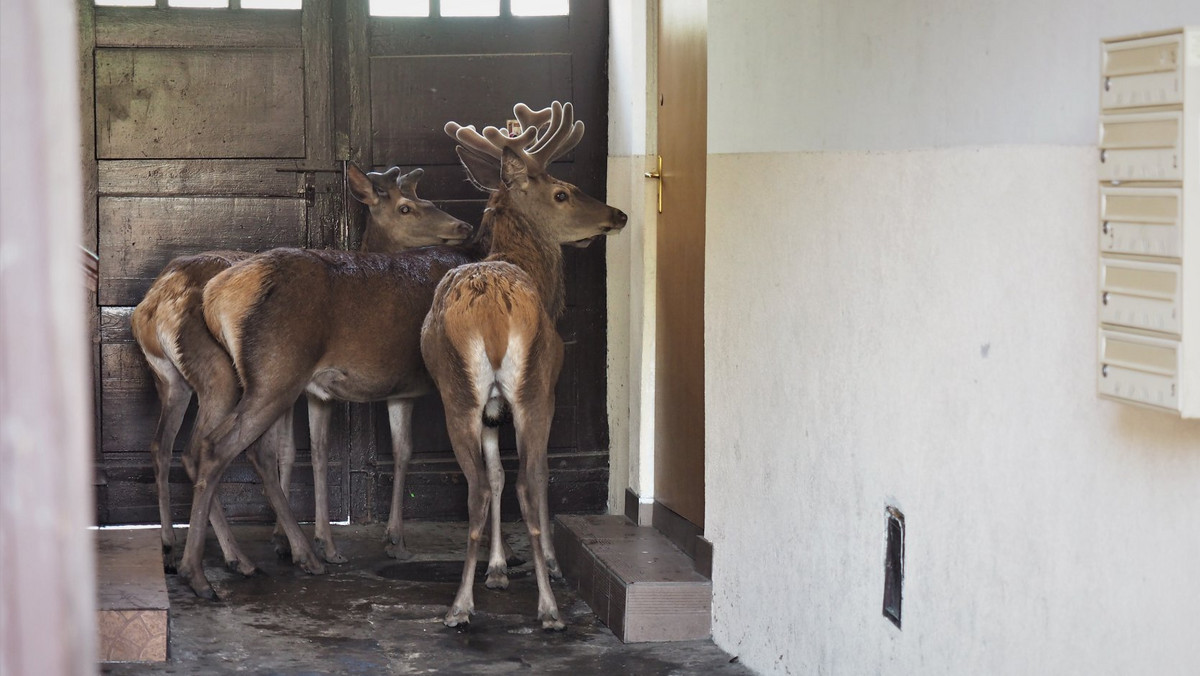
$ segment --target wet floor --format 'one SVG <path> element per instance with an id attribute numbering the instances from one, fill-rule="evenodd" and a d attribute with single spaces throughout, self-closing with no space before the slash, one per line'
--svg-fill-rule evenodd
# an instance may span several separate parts
<path id="1" fill-rule="evenodd" d="M 455 593 L 465 547 L 465 524 L 448 523 L 410 523 L 406 539 L 414 559 L 399 563 L 383 554 L 382 526 L 335 526 L 335 539 L 349 563 L 331 566 L 325 576 L 310 576 L 273 554 L 268 526 L 236 526 L 239 541 L 263 572 L 249 579 L 225 570 L 214 539 L 207 546 L 206 573 L 222 600 L 210 603 L 195 597 L 173 574 L 166 577 L 171 602 L 169 661 L 157 664 L 106 664 L 103 674 L 292 674 L 317 675 L 434 674 L 630 674 L 637 675 L 706 674 L 727 675 L 751 673 L 709 641 L 623 645 L 563 581 L 554 582 L 554 592 L 567 630 L 560 633 L 544 632 L 536 620 L 536 584 L 529 562 L 510 570 L 510 587 L 502 592 L 486 589 L 478 575 L 475 593 L 476 612 L 468 630 L 447 628 L 440 621 Z M 527 538 L 520 523 L 504 526 L 517 557 L 529 560 Z"/>

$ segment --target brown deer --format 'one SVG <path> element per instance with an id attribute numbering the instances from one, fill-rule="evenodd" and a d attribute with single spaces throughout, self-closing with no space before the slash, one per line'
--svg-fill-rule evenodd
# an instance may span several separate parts
<path id="1" fill-rule="evenodd" d="M 388 401 L 399 486 L 411 450 L 407 425 L 412 399 L 434 389 L 420 357 L 419 332 L 438 280 L 448 269 L 479 258 L 463 248 L 432 247 L 395 254 L 278 249 L 250 258 L 215 276 L 204 289 L 203 310 L 207 327 L 231 356 L 242 386 L 241 400 L 201 438 L 194 437 L 196 469 L 189 533 L 178 571 L 200 597 L 216 598 L 206 578 L 201 561 L 208 511 L 212 505 L 217 483 L 230 462 L 271 426 L 303 392 L 308 394 L 313 447 L 315 492 L 318 503 L 316 530 L 327 555 L 333 551 L 327 512 L 321 505 L 327 494 L 322 450 L 326 446 L 331 399 L 358 402 Z M 324 567 L 301 532 L 280 485 L 272 444 L 261 444 L 247 455 L 263 477 L 264 488 L 290 545 L 293 560 L 310 573 L 324 573 Z M 392 510 L 396 529 L 395 544 L 403 545 L 398 516 L 402 501 L 395 497 Z M 488 236 L 481 231 L 475 240 L 485 242 Z"/>
<path id="2" fill-rule="evenodd" d="M 555 400 L 554 391 L 562 363 L 563 344 L 554 326 L 564 307 L 563 244 L 585 245 L 598 236 L 619 231 L 627 222 L 626 214 L 547 174 L 548 164 L 576 144 L 583 133 L 583 123 L 574 121 L 572 107 L 554 102 L 549 132 L 526 150 L 535 130 L 529 129 L 513 139 L 491 126 L 479 132 L 450 122 L 445 129 L 461 143 L 456 149 L 473 182 L 492 193 L 481 225 L 492 231 L 491 253 L 484 261 L 459 267 L 447 274 L 439 284 L 421 334 L 421 352 L 441 395 L 455 456 L 468 482 L 469 534 L 461 584 L 443 622 L 449 627 L 469 623 L 473 610 L 473 584 L 480 540 L 490 507 L 494 530 L 499 518 L 498 498 L 504 484 L 496 436 L 501 419 L 510 414 L 515 426 L 519 458 L 516 492 L 529 535 L 539 593 L 538 617 L 544 629 L 564 629 L 549 582 L 550 568 L 555 566 L 549 545 L 547 444 Z M 507 587 L 507 569 L 493 537 L 486 584 L 490 587 Z"/>
<path id="3" fill-rule="evenodd" d="M 150 449 L 154 461 L 165 565 L 172 568 L 175 539 L 171 521 L 168 478 L 172 449 L 193 392 L 197 394 L 199 409 L 194 435 L 204 435 L 237 401 L 239 386 L 230 358 L 209 332 L 202 315 L 202 294 L 205 284 L 217 274 L 254 254 L 245 252 L 218 251 L 177 258 L 165 267 L 131 317 L 132 331 L 151 368 L 162 407 Z M 423 173 L 419 168 L 401 176 L 398 166 L 383 173 L 365 173 L 351 163 L 346 174 L 352 195 L 370 209 L 363 240 L 363 250 L 388 252 L 441 243 L 460 243 L 470 235 L 471 227 L 437 209 L 432 203 L 417 197 L 415 188 Z M 241 551 L 231 533 L 218 500 L 210 516 L 228 566 L 248 576 L 256 570 L 252 562 Z M 290 407 L 271 431 L 267 443 L 281 449 L 284 494 L 295 450 L 291 437 L 292 419 Z M 194 460 L 185 453 L 184 467 L 194 479 Z"/>

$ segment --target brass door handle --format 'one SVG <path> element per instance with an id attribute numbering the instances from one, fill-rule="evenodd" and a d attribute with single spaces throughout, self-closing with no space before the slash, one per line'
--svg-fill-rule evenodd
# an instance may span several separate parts
<path id="1" fill-rule="evenodd" d="M 661 214 L 663 210 L 662 195 L 663 191 L 662 178 L 662 157 L 660 154 L 657 158 L 657 170 L 653 172 L 645 172 L 644 175 L 647 178 L 653 179 L 658 181 L 657 190 L 657 212 Z"/>

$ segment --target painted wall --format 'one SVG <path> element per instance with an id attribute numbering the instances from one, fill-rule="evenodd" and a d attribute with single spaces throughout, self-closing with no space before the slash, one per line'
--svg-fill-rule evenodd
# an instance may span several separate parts
<path id="1" fill-rule="evenodd" d="M 1102 401 L 1095 396 L 1096 183 L 1094 138 L 1099 37 L 1200 22 L 1200 5 L 1190 0 L 962 2 L 927 0 L 813 2 L 709 0 L 709 163 L 706 278 L 707 537 L 714 543 L 714 639 L 760 673 L 1074 674 L 1197 673 L 1200 651 L 1195 609 L 1200 596 L 1200 423 Z M 881 616 L 886 505 L 905 512 L 907 529 L 903 631 Z"/>
<path id="2" fill-rule="evenodd" d="M 656 222 L 654 185 L 642 175 L 652 167 L 656 145 L 657 121 L 646 113 L 655 109 L 656 71 L 652 57 L 655 34 L 654 2 L 627 0 L 610 4 L 610 54 L 608 202 L 626 211 L 631 220 L 619 235 L 606 238 L 608 325 L 608 406 L 610 430 L 609 512 L 623 513 L 626 488 L 630 488 L 644 501 L 653 501 L 653 428 L 656 277 Z"/>

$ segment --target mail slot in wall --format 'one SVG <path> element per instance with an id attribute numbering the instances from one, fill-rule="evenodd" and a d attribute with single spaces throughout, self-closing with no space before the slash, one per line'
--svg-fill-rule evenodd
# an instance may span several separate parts
<path id="1" fill-rule="evenodd" d="M 1100 338 L 1098 389 L 1103 397 L 1175 411 L 1185 418 L 1200 418 L 1200 163 L 1195 155 L 1200 154 L 1200 29 L 1198 25 L 1101 40 L 1100 101 L 1098 160 L 1099 195 L 1097 312 Z"/>
<path id="2" fill-rule="evenodd" d="M 1103 49 L 1102 66 L 1101 108 L 1112 109 L 1177 104 L 1183 101 L 1183 70 L 1181 66 L 1182 35 L 1172 35 L 1106 44 Z"/>
<path id="3" fill-rule="evenodd" d="M 1181 254 L 1181 191 L 1176 188 L 1124 188 L 1102 187 L 1100 209 L 1100 250 L 1104 252 L 1178 258 Z"/>
<path id="4" fill-rule="evenodd" d="M 1177 377 L 1179 372 L 1179 346 L 1178 342 L 1110 331 L 1100 330 L 1100 358 L 1098 366 L 1098 391 L 1103 396 L 1173 410 L 1179 408 L 1179 398 Z"/>
<path id="5" fill-rule="evenodd" d="M 1100 303 L 1099 310 L 1100 322 L 1177 334 L 1181 326 L 1179 305 L 1180 289 L 1180 265 L 1172 263 L 1154 263 L 1101 257 Z"/>
<path id="6" fill-rule="evenodd" d="M 1101 116 L 1100 121 L 1100 162 L 1098 172 L 1101 181 L 1178 180 L 1182 177 L 1181 149 L 1182 115 L 1178 112 L 1151 113 Z"/>

